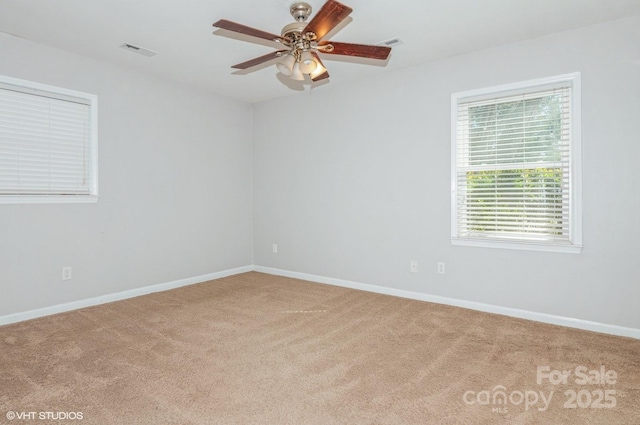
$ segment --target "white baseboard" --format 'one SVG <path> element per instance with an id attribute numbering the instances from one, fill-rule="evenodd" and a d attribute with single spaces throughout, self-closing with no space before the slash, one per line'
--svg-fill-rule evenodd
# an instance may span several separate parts
<path id="1" fill-rule="evenodd" d="M 0 316 L 0 325 L 4 325 L 83 308 L 116 301 L 204 282 L 238 274 L 253 271 L 315 282 L 405 298 L 465 308 L 485 312 L 585 330 L 626 337 L 640 339 L 640 329 L 619 326 L 524 310 L 444 297 L 380 286 L 309 274 L 259 266 L 246 266 L 213 273 L 134 289 L 42 308 L 23 312 Z"/>
<path id="2" fill-rule="evenodd" d="M 204 282 L 251 271 L 254 269 L 251 265 L 222 271 L 178 280 L 134 289 L 76 301 L 13 314 L 0 316 L 0 325 L 4 325 L 69 311 L 78 309 L 112 302 L 144 295 L 168 290 L 190 285 Z"/>
<path id="3" fill-rule="evenodd" d="M 540 322 L 602 333 L 640 339 L 640 329 L 625 327 L 542 313 L 475 302 L 444 297 L 380 286 L 296 272 L 259 266 L 254 266 L 253 270 L 258 272 L 310 281 L 388 295 L 453 306 Z"/>

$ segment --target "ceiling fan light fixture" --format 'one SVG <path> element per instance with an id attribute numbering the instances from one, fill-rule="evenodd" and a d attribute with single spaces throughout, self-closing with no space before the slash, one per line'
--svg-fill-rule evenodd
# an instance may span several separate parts
<path id="1" fill-rule="evenodd" d="M 353 9 L 337 0 L 325 0 L 325 2 L 311 20 L 307 21 L 311 13 L 312 9 L 308 3 L 300 2 L 293 3 L 290 7 L 290 12 L 295 21 L 285 26 L 280 35 L 250 27 L 224 19 L 217 20 L 212 26 L 231 32 L 280 44 L 282 49 L 232 66 L 233 69 L 245 70 L 273 60 L 277 60 L 276 67 L 281 74 L 297 81 L 308 81 L 310 78 L 312 83 L 328 79 L 329 74 L 318 53 L 331 55 L 355 57 L 387 61 L 391 50 L 391 45 L 401 42 L 398 38 L 386 42 L 381 45 L 371 45 L 333 42 L 323 39 L 330 34 L 352 13 Z"/>
<path id="2" fill-rule="evenodd" d="M 294 55 L 289 52 L 284 58 L 284 59 L 276 64 L 279 71 L 286 76 L 292 76 L 293 70 L 296 63 L 296 59 Z"/>

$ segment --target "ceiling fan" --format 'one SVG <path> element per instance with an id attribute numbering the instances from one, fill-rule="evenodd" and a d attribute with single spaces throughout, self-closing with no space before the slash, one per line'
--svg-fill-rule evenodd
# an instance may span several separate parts
<path id="1" fill-rule="evenodd" d="M 392 48 L 385 46 L 367 45 L 337 42 L 322 40 L 325 36 L 353 12 L 351 8 L 334 0 L 328 0 L 308 23 L 306 22 L 310 15 L 312 10 L 309 4 L 302 2 L 293 3 L 290 7 L 290 12 L 296 22 L 285 26 L 282 30 L 280 36 L 223 19 L 213 23 L 214 27 L 266 40 L 273 41 L 282 45 L 283 49 L 275 51 L 259 57 L 232 66 L 232 68 L 244 70 L 277 58 L 283 58 L 276 65 L 281 73 L 295 80 L 304 81 L 308 75 L 310 80 L 315 82 L 328 78 L 329 74 L 321 60 L 319 54 L 351 56 L 381 60 L 387 60 Z"/>

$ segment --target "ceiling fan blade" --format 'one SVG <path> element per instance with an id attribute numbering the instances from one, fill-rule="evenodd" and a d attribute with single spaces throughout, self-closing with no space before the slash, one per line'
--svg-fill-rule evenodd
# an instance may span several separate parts
<path id="1" fill-rule="evenodd" d="M 245 62 L 234 65 L 230 68 L 239 69 L 246 69 L 260 64 L 279 57 L 283 54 L 282 53 L 288 52 L 288 50 L 278 50 L 256 58 L 250 60 Z"/>
<path id="2" fill-rule="evenodd" d="M 325 72 L 314 78 L 311 80 L 314 82 L 320 81 L 325 79 L 329 78 L 329 74 L 328 71 L 325 71 Z"/>
<path id="3" fill-rule="evenodd" d="M 340 55 L 361 57 L 382 60 L 386 60 L 391 52 L 391 48 L 386 46 L 364 45 L 329 41 L 319 43 L 318 46 L 319 51 L 323 53 Z"/>
<path id="4" fill-rule="evenodd" d="M 305 27 L 305 32 L 312 32 L 316 34 L 316 38 L 318 41 L 334 28 L 352 12 L 352 8 L 349 7 L 334 0 L 328 0 Z"/>
<path id="5" fill-rule="evenodd" d="M 281 42 L 285 40 L 280 36 L 240 24 L 230 21 L 222 19 L 214 23 L 213 26 L 230 31 L 251 36 L 271 41 Z"/>
<path id="6" fill-rule="evenodd" d="M 311 52 L 319 66 L 321 66 L 323 70 L 325 71 L 320 74 L 312 78 L 312 81 L 315 82 L 328 78 L 329 78 L 329 74 L 321 60 L 319 56 L 316 52 Z"/>

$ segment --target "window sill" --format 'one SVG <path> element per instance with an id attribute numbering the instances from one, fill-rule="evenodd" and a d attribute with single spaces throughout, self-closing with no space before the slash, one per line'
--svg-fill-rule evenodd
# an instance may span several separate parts
<path id="1" fill-rule="evenodd" d="M 0 195 L 0 204 L 52 204 L 85 203 L 97 203 L 98 199 L 98 195 Z"/>
<path id="2" fill-rule="evenodd" d="M 576 254 L 580 254 L 582 249 L 582 245 L 564 244 L 553 244 L 541 242 L 521 242 L 498 240 L 478 240 L 470 239 L 452 238 L 451 241 L 452 245 L 502 249 L 553 252 Z"/>

